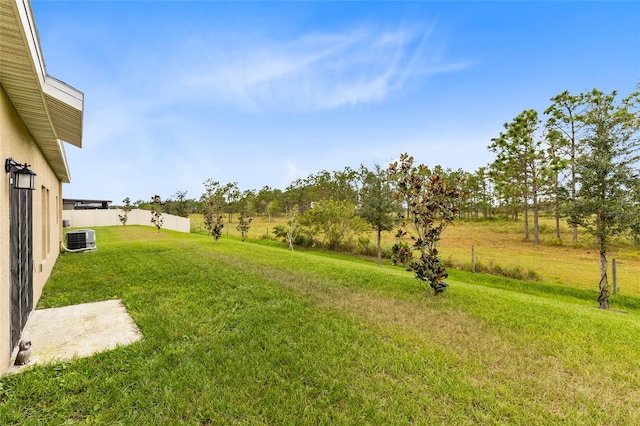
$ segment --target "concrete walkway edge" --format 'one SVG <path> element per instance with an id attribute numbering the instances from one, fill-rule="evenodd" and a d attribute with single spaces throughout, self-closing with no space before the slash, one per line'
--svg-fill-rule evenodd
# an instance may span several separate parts
<path id="1" fill-rule="evenodd" d="M 62 307 L 37 310 L 32 312 L 23 333 L 23 338 L 29 338 L 32 342 L 30 362 L 24 366 L 12 366 L 8 372 L 16 373 L 31 365 L 55 362 L 67 361 L 77 357 L 87 357 L 99 352 L 130 344 L 141 339 L 142 335 L 120 299 Z"/>

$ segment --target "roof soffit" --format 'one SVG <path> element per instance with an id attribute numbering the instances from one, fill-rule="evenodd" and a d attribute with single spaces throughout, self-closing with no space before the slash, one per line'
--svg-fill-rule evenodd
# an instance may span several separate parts
<path id="1" fill-rule="evenodd" d="M 84 95 L 75 89 L 52 77 L 47 75 L 40 47 L 34 20 L 28 0 L 0 0 L 0 82 L 29 130 L 58 177 L 65 182 L 69 181 L 68 165 L 61 140 L 79 147 L 82 145 L 82 130 Z"/>

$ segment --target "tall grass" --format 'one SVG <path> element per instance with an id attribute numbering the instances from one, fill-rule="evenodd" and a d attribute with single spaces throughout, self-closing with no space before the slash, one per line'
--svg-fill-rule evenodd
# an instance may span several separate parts
<path id="1" fill-rule="evenodd" d="M 0 377 L 0 424 L 508 424 L 637 424 L 640 420 L 639 394 L 640 320 L 632 302 L 625 313 L 599 310 L 583 291 L 545 283 L 530 283 L 459 271 L 452 275 L 450 290 L 443 297 L 426 297 L 409 272 L 390 267 L 377 268 L 373 262 L 314 252 L 290 252 L 283 248 L 225 238 L 214 244 L 211 238 L 136 227 L 98 228 L 98 252 L 61 255 L 39 307 L 52 307 L 121 297 L 145 337 L 133 345 L 67 363 L 35 367 L 19 375 Z"/>

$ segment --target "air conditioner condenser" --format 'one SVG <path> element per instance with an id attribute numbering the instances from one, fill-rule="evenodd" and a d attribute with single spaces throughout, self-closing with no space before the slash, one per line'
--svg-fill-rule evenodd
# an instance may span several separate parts
<path id="1" fill-rule="evenodd" d="M 95 230 L 74 230 L 66 233 L 66 248 L 69 250 L 91 250 L 96 249 L 96 245 Z"/>

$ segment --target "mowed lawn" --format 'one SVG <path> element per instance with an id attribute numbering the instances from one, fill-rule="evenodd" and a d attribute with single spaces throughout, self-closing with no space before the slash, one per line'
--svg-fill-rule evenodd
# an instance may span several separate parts
<path id="1" fill-rule="evenodd" d="M 632 297 L 619 310 L 603 311 L 596 308 L 595 292 L 567 290 L 566 286 L 528 283 L 453 271 L 449 290 L 441 297 L 426 296 L 408 271 L 363 260 L 315 252 L 291 251 L 273 243 L 224 236 L 217 244 L 207 236 L 128 226 L 97 229 L 97 252 L 61 255 L 38 307 L 54 307 L 121 297 L 145 338 L 130 346 L 72 362 L 35 367 L 18 375 L 0 377 L 0 424 L 114 424 L 137 425 L 180 424 L 332 424 L 640 424 L 640 314 Z"/>

